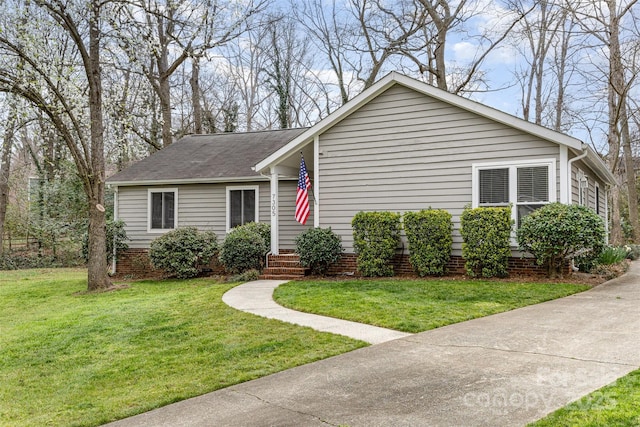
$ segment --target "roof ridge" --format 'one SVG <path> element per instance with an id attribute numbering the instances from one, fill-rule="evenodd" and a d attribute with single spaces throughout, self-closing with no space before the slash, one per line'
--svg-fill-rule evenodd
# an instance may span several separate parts
<path id="1" fill-rule="evenodd" d="M 222 132 L 202 134 L 186 134 L 182 137 L 210 137 L 214 136 L 235 135 L 241 135 L 261 133 L 268 133 L 289 131 L 304 130 L 309 129 L 309 127 L 297 127 L 299 128 L 275 129 L 270 130 L 268 129 L 251 131 L 231 132 Z"/>

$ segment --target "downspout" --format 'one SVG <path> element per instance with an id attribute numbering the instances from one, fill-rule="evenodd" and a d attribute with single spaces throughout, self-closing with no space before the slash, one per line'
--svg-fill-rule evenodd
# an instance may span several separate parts
<path id="1" fill-rule="evenodd" d="M 585 158 L 588 154 L 588 152 L 583 148 L 584 152 L 581 154 L 573 158 L 568 161 L 568 204 L 571 205 L 572 203 L 572 164 L 576 161 Z M 584 143 L 583 146 L 584 148 Z"/>
<path id="2" fill-rule="evenodd" d="M 117 259 L 116 236 L 116 232 L 113 236 L 112 261 L 112 269 L 111 274 L 115 276 L 117 269 Z M 114 213 L 113 218 L 114 224 L 118 219 L 118 186 L 114 186 Z"/>

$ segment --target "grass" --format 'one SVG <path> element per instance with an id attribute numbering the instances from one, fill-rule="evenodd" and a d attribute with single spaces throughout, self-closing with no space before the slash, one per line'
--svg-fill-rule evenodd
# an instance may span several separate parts
<path id="1" fill-rule="evenodd" d="M 362 347 L 365 343 L 239 312 L 226 306 L 221 300 L 222 294 L 235 285 L 206 279 L 137 282 L 122 290 L 96 294 L 86 294 L 86 271 L 77 269 L 2 271 L 0 278 L 0 425 L 63 425 L 67 426 L 98 425 L 241 382 Z"/>
<path id="2" fill-rule="evenodd" d="M 319 281 L 290 282 L 277 288 L 274 295 L 276 301 L 289 308 L 414 333 L 497 313 L 569 295 L 589 289 L 587 285 L 536 283 L 497 282 L 474 280 L 378 280 Z"/>
<path id="3" fill-rule="evenodd" d="M 568 427 L 573 426 L 590 427 L 613 426 L 623 427 L 640 426 L 640 376 L 640 370 L 637 370 L 621 378 L 612 384 L 602 388 L 556 411 L 544 418 L 528 426 L 530 427 Z"/>

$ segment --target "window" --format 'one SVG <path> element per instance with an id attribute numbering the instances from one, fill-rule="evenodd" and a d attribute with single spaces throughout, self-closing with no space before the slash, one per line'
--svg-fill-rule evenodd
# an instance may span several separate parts
<path id="1" fill-rule="evenodd" d="M 170 230 L 176 228 L 177 220 L 177 189 L 165 189 L 151 190 L 148 191 L 148 231 L 161 231 Z"/>
<path id="2" fill-rule="evenodd" d="M 227 187 L 227 231 L 237 226 L 245 224 L 249 222 L 259 222 L 258 213 L 258 186 L 251 186 L 249 187 Z"/>
<path id="3" fill-rule="evenodd" d="M 482 169 L 479 171 L 480 187 L 480 198 L 479 203 L 482 205 L 501 206 L 509 204 L 509 168 L 498 168 L 496 169 Z"/>
<path id="4" fill-rule="evenodd" d="M 555 193 L 553 184 L 555 180 L 555 159 L 533 162 L 522 162 L 486 164 L 473 165 L 473 207 L 486 207 L 505 206 L 512 205 L 512 215 L 517 227 L 524 217 L 536 209 L 550 202 L 555 201 Z"/>
<path id="5" fill-rule="evenodd" d="M 532 167 L 517 167 L 517 199 L 516 203 L 517 215 L 517 226 L 519 227 L 521 219 L 527 215 L 550 201 L 549 190 L 549 166 L 536 166 Z"/>

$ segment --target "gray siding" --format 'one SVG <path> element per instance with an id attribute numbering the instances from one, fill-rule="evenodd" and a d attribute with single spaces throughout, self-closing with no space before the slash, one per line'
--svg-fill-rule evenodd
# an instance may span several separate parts
<path id="1" fill-rule="evenodd" d="M 604 219 L 606 219 L 606 187 L 604 183 L 596 177 L 594 174 L 580 159 L 572 164 L 571 177 L 571 200 L 573 204 L 578 204 L 579 200 L 578 170 L 581 170 L 588 179 L 588 186 L 587 191 L 588 197 L 587 206 L 595 211 L 596 209 L 596 183 L 598 184 L 600 196 L 599 207 L 600 216 Z"/>
<path id="2" fill-rule="evenodd" d="M 320 220 L 323 227 L 330 226 L 341 236 L 346 252 L 353 252 L 351 220 L 358 211 L 388 211 L 401 212 L 432 207 L 448 210 L 452 215 L 454 222 L 454 254 L 460 254 L 459 218 L 465 205 L 472 203 L 472 164 L 477 163 L 554 158 L 559 165 L 559 145 L 536 138 L 525 133 L 423 95 L 399 85 L 395 85 L 375 99 L 320 136 Z"/>
<path id="3" fill-rule="evenodd" d="M 163 233 L 149 233 L 147 230 L 148 188 L 178 188 L 178 227 L 194 226 L 202 230 L 212 230 L 217 234 L 219 242 L 223 240 L 226 235 L 226 186 L 252 186 L 259 185 L 259 222 L 270 222 L 270 191 L 268 182 L 252 182 L 250 183 L 214 184 L 183 185 L 155 187 L 142 186 L 126 187 L 118 187 L 118 218 L 124 221 L 126 225 L 125 229 L 130 240 L 128 245 L 132 248 L 147 248 L 152 240 L 158 237 Z"/>

